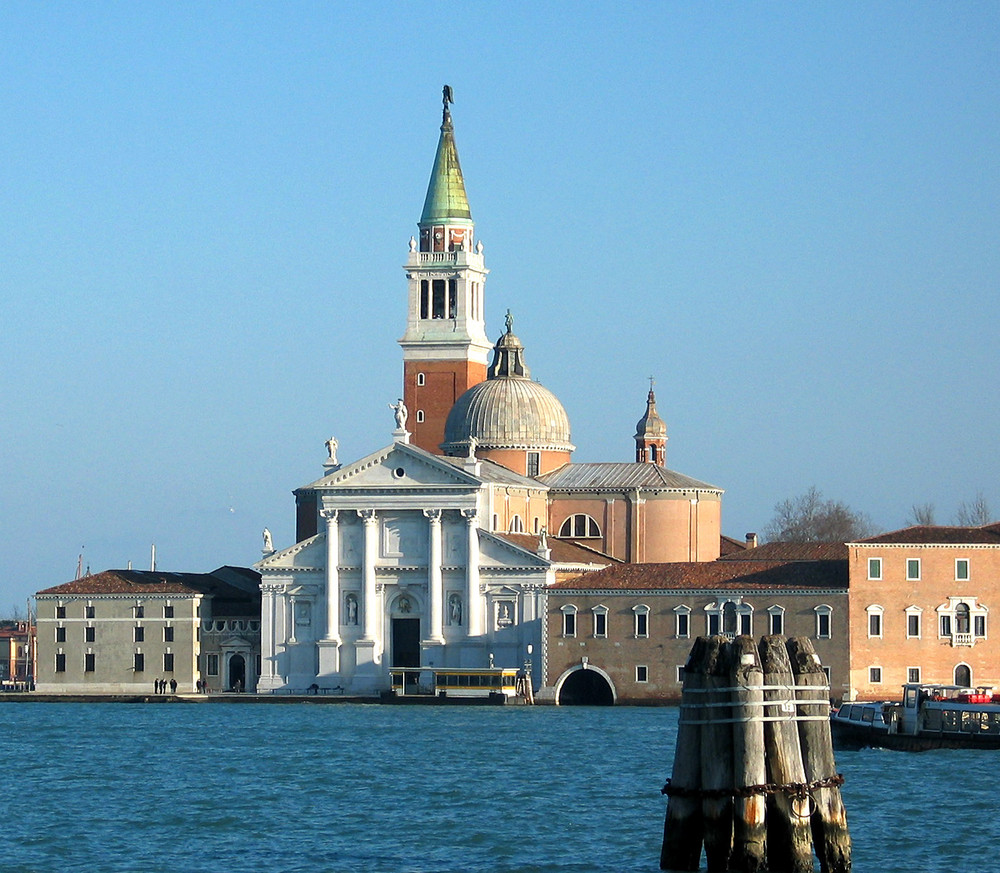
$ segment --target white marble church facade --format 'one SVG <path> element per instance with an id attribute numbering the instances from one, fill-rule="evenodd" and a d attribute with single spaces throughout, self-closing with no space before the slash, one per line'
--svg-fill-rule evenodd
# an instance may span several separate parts
<path id="1" fill-rule="evenodd" d="M 545 587 L 555 580 L 555 572 L 583 572 L 607 563 L 556 565 L 540 537 L 538 550 L 531 552 L 492 530 L 500 503 L 508 504 L 513 494 L 523 501 L 544 500 L 545 486 L 486 460 L 436 456 L 408 443 L 408 434 L 397 430 L 393 444 L 344 468 L 328 462 L 327 475 L 298 491 L 301 512 L 317 516 L 316 533 L 285 549 L 268 553 L 256 566 L 262 576 L 262 666 L 258 691 L 336 689 L 352 694 L 372 694 L 390 688 L 390 668 L 521 666 L 532 647 L 535 685 L 538 681 Z"/>

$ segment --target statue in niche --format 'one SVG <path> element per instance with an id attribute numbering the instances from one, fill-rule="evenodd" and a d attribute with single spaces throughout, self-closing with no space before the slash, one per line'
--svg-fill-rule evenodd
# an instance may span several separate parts
<path id="1" fill-rule="evenodd" d="M 461 625 L 462 621 L 462 601 L 460 596 L 456 593 L 452 593 L 449 598 L 448 604 L 449 608 L 449 623 L 452 625 Z"/>
<path id="2" fill-rule="evenodd" d="M 358 598 L 353 594 L 348 594 L 345 599 L 345 610 L 346 624 L 350 626 L 357 626 L 358 622 Z"/>
<path id="3" fill-rule="evenodd" d="M 396 426 L 397 430 L 404 431 L 408 415 L 407 409 L 402 398 L 399 398 L 396 404 L 387 404 L 389 408 L 394 411 Z"/>
<path id="4" fill-rule="evenodd" d="M 263 542 L 263 551 L 268 552 L 272 552 L 274 551 L 272 535 L 268 528 L 265 527 L 262 532 Z"/>
<path id="5" fill-rule="evenodd" d="M 328 453 L 328 463 L 334 465 L 338 464 L 337 457 L 337 452 L 339 445 L 339 441 L 334 437 L 333 436 L 325 443 Z"/>
<path id="6" fill-rule="evenodd" d="M 400 613 L 407 614 L 411 613 L 412 607 L 410 599 L 406 596 L 400 596 L 397 606 Z"/>

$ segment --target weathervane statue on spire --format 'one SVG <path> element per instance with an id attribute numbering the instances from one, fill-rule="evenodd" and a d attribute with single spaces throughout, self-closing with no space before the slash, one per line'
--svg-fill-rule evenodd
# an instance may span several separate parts
<path id="1" fill-rule="evenodd" d="M 449 105 L 454 103 L 452 87 L 446 84 L 443 87 L 443 92 L 442 96 L 443 102 L 443 123 L 449 123 L 450 119 Z"/>

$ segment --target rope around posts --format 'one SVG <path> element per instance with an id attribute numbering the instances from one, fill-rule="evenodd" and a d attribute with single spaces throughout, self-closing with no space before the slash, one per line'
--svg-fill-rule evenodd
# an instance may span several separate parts
<path id="1" fill-rule="evenodd" d="M 809 818 L 816 804 L 812 794 L 815 789 L 838 787 L 845 782 L 842 773 L 835 776 L 809 782 L 780 784 L 770 783 L 731 789 L 712 789 L 690 788 L 672 785 L 669 778 L 660 793 L 669 796 L 704 798 L 745 797 L 783 793 L 793 799 L 792 810 L 800 818 Z"/>

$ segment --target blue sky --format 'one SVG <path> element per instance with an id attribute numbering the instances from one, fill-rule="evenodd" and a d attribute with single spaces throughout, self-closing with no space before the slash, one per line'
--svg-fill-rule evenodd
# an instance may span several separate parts
<path id="1" fill-rule="evenodd" d="M 509 306 L 534 376 L 557 394 L 570 415 L 577 460 L 630 460 L 650 374 L 670 433 L 668 466 L 724 488 L 723 530 L 736 537 L 765 526 L 776 502 L 814 486 L 891 528 L 903 526 L 913 503 L 933 502 L 943 523 L 979 491 L 999 510 L 997 375 L 1000 10 L 995 4 L 609 3 L 477 4 L 7 3 L 0 6 L 0 374 L 3 475 L 0 481 L 0 612 L 73 577 L 79 553 L 92 569 L 148 564 L 151 542 L 163 569 L 196 570 L 256 561 L 265 524 L 281 548 L 294 540 L 292 489 L 318 478 L 330 434 L 347 462 L 388 444 L 393 423 L 385 404 L 399 395 L 406 287 L 401 266 L 422 205 L 438 133 L 441 85 L 453 85 L 456 135 L 474 218 L 491 273 L 486 290 L 489 334 L 499 335 Z"/>

